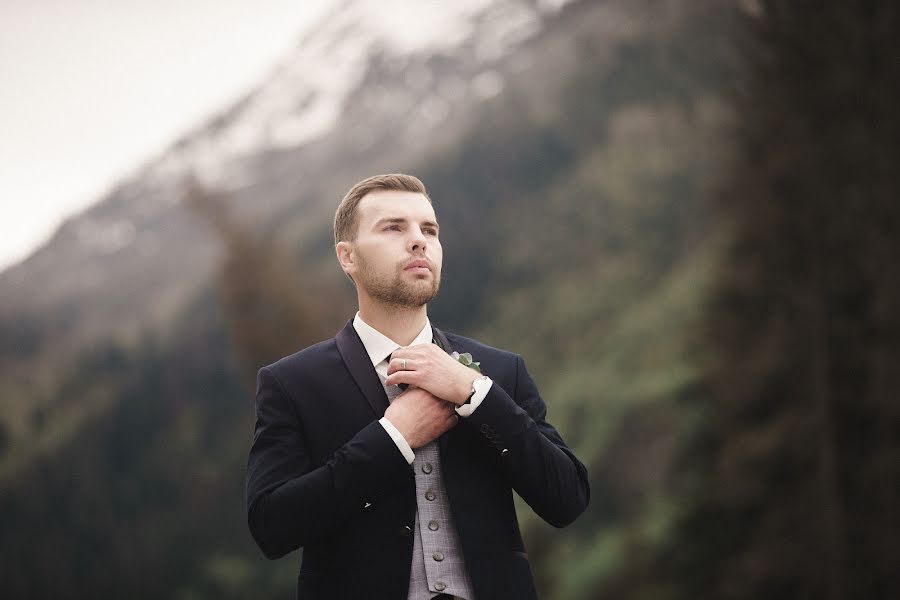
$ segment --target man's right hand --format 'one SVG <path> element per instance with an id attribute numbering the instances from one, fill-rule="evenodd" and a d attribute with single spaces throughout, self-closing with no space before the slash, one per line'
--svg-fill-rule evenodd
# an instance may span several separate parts
<path id="1" fill-rule="evenodd" d="M 454 426 L 458 421 L 454 404 L 440 399 L 423 389 L 410 387 L 392 401 L 384 415 L 401 434 L 413 450 L 429 443 Z"/>

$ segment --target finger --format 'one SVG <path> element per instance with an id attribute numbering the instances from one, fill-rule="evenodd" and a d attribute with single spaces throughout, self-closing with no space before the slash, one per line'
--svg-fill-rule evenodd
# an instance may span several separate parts
<path id="1" fill-rule="evenodd" d="M 398 371 L 415 371 L 422 363 L 411 358 L 392 358 L 388 365 L 388 373 L 395 373 Z"/>
<path id="2" fill-rule="evenodd" d="M 388 371 L 387 370 L 388 375 L 392 374 L 399 371 L 409 370 L 413 369 L 411 360 L 406 358 L 402 358 L 392 357 L 389 362 Z"/>
<path id="3" fill-rule="evenodd" d="M 389 374 L 385 381 L 385 385 L 397 385 L 401 383 L 412 385 L 418 385 L 419 381 L 419 377 L 418 372 L 409 370 L 397 370 L 392 373 L 389 372 Z"/>

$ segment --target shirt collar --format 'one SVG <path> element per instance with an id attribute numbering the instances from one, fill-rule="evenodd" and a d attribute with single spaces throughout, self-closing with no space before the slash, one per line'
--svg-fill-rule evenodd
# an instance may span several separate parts
<path id="1" fill-rule="evenodd" d="M 357 311 L 353 321 L 353 326 L 360 338 L 374 367 L 379 364 L 398 348 L 403 347 L 372 327 L 363 320 Z M 426 324 L 409 346 L 433 342 L 433 333 L 429 319 L 426 316 Z"/>

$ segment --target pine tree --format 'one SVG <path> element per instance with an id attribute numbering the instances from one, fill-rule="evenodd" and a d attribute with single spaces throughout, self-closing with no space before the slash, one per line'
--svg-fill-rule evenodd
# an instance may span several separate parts
<path id="1" fill-rule="evenodd" d="M 292 260 L 288 252 L 275 239 L 256 234 L 233 218 L 223 195 L 203 187 L 195 181 L 185 183 L 185 196 L 192 207 L 210 223 L 224 245 L 224 253 L 219 280 L 219 288 L 228 328 L 248 382 L 254 381 L 256 371 L 262 366 L 318 341 L 333 336 L 342 319 L 351 313 L 347 299 L 348 295 L 307 273 Z"/>

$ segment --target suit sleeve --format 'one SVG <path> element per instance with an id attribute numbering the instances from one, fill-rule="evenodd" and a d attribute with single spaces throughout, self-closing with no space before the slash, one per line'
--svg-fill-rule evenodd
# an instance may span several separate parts
<path id="1" fill-rule="evenodd" d="M 522 358 L 517 355 L 515 386 L 513 398 L 495 381 L 479 408 L 466 419 L 499 453 L 502 467 L 509 478 L 512 486 L 537 514 L 553 526 L 563 527 L 574 521 L 587 507 L 590 496 L 587 472 L 584 466 L 567 446 L 555 428 L 546 421 L 546 406 L 525 366 Z"/>
<path id="2" fill-rule="evenodd" d="M 314 468 L 304 443 L 302 424 L 288 394 L 267 367 L 258 373 L 256 403 L 256 422 L 253 442 L 249 454 L 246 490 L 249 529 L 266 557 L 277 558 L 306 544 L 333 533 L 369 498 L 376 496 L 387 487 L 397 485 L 398 479 L 409 475 L 409 466 L 386 431 L 377 421 L 373 421 L 337 450 L 324 465 Z"/>

